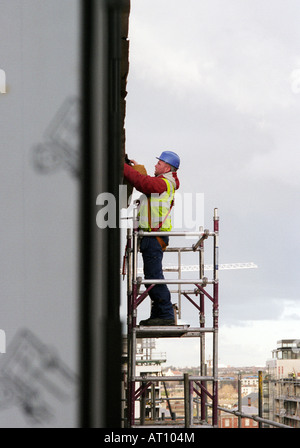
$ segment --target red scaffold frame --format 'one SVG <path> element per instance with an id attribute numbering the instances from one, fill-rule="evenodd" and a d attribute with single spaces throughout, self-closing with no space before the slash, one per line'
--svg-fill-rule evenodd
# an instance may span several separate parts
<path id="1" fill-rule="evenodd" d="M 138 229 L 135 210 L 133 229 L 127 229 L 126 259 L 127 263 L 127 305 L 128 309 L 127 330 L 127 394 L 126 398 L 127 412 L 125 419 L 127 427 L 139 426 L 135 416 L 135 402 L 144 394 L 146 389 L 154 382 L 185 381 L 185 427 L 193 426 L 193 414 L 191 405 L 194 392 L 200 401 L 200 418 L 201 424 L 208 424 L 207 407 L 207 398 L 211 400 L 212 413 L 210 426 L 218 427 L 218 345 L 219 291 L 219 224 L 218 209 L 215 207 L 213 219 L 213 233 L 207 230 L 196 232 L 146 232 Z M 185 374 L 181 377 L 176 377 L 136 376 L 136 343 L 137 338 L 150 337 L 154 338 L 167 337 L 200 337 L 200 376 L 189 376 Z M 170 237 L 181 236 L 197 237 L 197 243 L 188 248 L 169 248 L 173 252 L 178 251 L 179 255 L 183 251 L 199 252 L 199 279 L 182 279 L 180 274 L 179 279 L 149 279 L 145 280 L 137 276 L 139 239 L 145 236 L 158 237 L 166 235 Z M 199 327 L 180 326 L 162 327 L 141 327 L 137 325 L 137 310 L 155 284 L 177 284 L 180 289 L 180 294 L 186 298 L 199 312 Z M 204 276 L 204 242 L 208 237 L 213 237 L 213 275 L 211 280 Z M 205 333 L 213 333 L 212 375 L 208 377 L 206 373 L 205 352 Z M 212 303 L 212 327 L 205 327 L 205 297 Z M 181 285 L 194 285 L 194 291 L 181 291 Z M 191 294 L 199 295 L 199 305 L 191 298 Z M 212 294 L 208 293 L 206 289 L 207 285 L 212 285 Z M 140 292 L 141 284 L 145 287 L 144 291 Z M 212 384 L 211 391 L 208 390 L 208 383 Z"/>

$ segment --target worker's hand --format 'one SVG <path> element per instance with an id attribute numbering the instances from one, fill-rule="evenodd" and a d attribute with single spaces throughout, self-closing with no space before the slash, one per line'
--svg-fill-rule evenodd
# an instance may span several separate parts
<path id="1" fill-rule="evenodd" d="M 127 154 L 125 154 L 125 163 L 132 166 L 133 165 L 138 165 L 138 163 L 134 160 L 132 160 L 128 158 Z"/>

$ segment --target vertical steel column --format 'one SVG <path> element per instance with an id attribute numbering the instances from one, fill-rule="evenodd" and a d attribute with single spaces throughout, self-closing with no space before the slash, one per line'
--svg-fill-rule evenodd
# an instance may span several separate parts
<path id="1" fill-rule="evenodd" d="M 239 373 L 238 376 L 238 410 L 241 414 L 242 410 L 242 402 L 241 385 L 241 373 Z M 238 427 L 241 428 L 241 421 L 242 419 L 240 415 L 238 415 Z"/>
<path id="2" fill-rule="evenodd" d="M 142 382 L 141 386 L 143 389 L 143 391 L 141 395 L 140 406 L 140 424 L 143 425 L 145 424 L 146 410 L 146 382 Z"/>
<path id="3" fill-rule="evenodd" d="M 214 300 L 213 305 L 213 326 L 214 330 L 213 337 L 213 400 L 213 426 L 216 427 L 218 426 L 218 325 L 219 307 L 218 300 L 219 302 L 218 291 L 218 269 L 219 245 L 219 223 L 218 210 L 219 209 L 215 208 L 213 222 L 214 220 L 214 258 L 213 262 L 214 266 L 214 275 L 213 296 Z"/>
<path id="4" fill-rule="evenodd" d="M 206 376 L 205 355 L 205 333 L 201 331 L 200 338 L 200 376 Z M 205 308 L 204 293 L 200 290 L 200 328 L 205 328 Z M 204 275 L 204 240 L 202 240 L 200 244 L 199 259 L 199 269 L 200 279 L 203 279 Z M 206 422 L 206 416 L 207 414 L 206 409 L 207 395 L 204 393 L 202 388 L 201 399 L 201 420 Z M 207 381 L 200 381 L 206 391 Z M 203 231 L 203 226 L 198 230 Z"/>
<path id="5" fill-rule="evenodd" d="M 185 420 L 185 428 L 189 428 L 190 426 L 190 388 L 189 375 L 188 373 L 184 373 L 184 400 Z"/>
<path id="6" fill-rule="evenodd" d="M 154 424 L 156 417 L 156 406 L 155 389 L 155 383 L 152 383 L 151 388 L 151 417 Z"/>
<path id="7" fill-rule="evenodd" d="M 121 93 L 121 74 L 120 70 L 122 57 L 121 44 L 121 16 L 125 8 L 129 12 L 129 2 L 125 0 L 81 0 L 82 22 L 82 60 L 80 64 L 82 72 L 82 103 L 81 178 L 81 196 L 80 200 L 81 222 L 80 237 L 81 241 L 79 334 L 80 401 L 79 418 L 81 427 L 97 428 L 121 427 L 121 352 L 120 291 L 120 249 L 119 212 L 117 208 L 116 227 L 98 228 L 95 223 L 96 209 L 96 197 L 104 191 L 117 198 L 122 177 L 121 156 L 121 142 L 122 114 L 120 109 Z"/>
<path id="8" fill-rule="evenodd" d="M 193 381 L 190 381 L 189 384 L 189 399 L 190 417 L 190 426 L 194 425 L 193 424 L 193 395 L 194 389 L 193 391 L 194 386 Z"/>
<path id="9" fill-rule="evenodd" d="M 132 316 L 130 312 L 132 308 L 132 232 L 130 228 L 128 228 L 127 231 L 127 242 L 126 246 L 127 252 L 127 306 L 128 312 L 127 319 L 128 329 L 131 329 L 132 325 Z"/>
<path id="10" fill-rule="evenodd" d="M 178 316 L 180 320 L 182 315 L 181 310 L 181 284 L 179 284 L 178 287 Z M 179 248 L 178 253 L 178 278 L 181 279 L 181 252 Z M 175 321 L 176 323 L 176 320 Z"/>
<path id="11" fill-rule="evenodd" d="M 131 338 L 131 359 L 130 363 L 129 394 L 129 414 L 128 419 L 129 427 L 133 426 L 135 422 L 135 382 L 136 360 L 136 329 L 132 327 Z"/>
<path id="12" fill-rule="evenodd" d="M 133 257 L 132 288 L 133 303 L 132 310 L 132 327 L 134 328 L 136 327 L 137 309 L 136 305 L 137 293 L 137 272 L 138 250 L 138 231 L 137 229 L 133 229 Z"/>
<path id="13" fill-rule="evenodd" d="M 258 371 L 258 405 L 259 417 L 262 418 L 263 414 L 262 400 L 263 394 L 263 386 L 262 371 Z M 262 428 L 263 426 L 262 422 L 259 421 L 259 428 Z"/>
<path id="14" fill-rule="evenodd" d="M 127 416 L 126 427 L 130 427 L 131 417 L 131 401 L 132 389 L 131 385 L 132 365 L 132 353 L 133 349 L 132 344 L 132 315 L 133 303 L 132 280 L 132 260 L 133 256 L 132 251 L 132 230 L 127 228 L 127 390 L 126 394 L 127 402 Z"/>

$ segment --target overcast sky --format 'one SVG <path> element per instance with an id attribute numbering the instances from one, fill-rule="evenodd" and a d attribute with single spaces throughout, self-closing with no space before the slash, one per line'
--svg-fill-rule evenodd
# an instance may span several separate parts
<path id="1" fill-rule="evenodd" d="M 127 90 L 126 143 L 129 156 L 145 165 L 150 175 L 161 151 L 167 149 L 176 151 L 181 157 L 179 176 L 181 183 L 180 193 L 204 193 L 205 215 L 204 227 L 212 229 L 213 208 L 218 206 L 220 219 L 220 263 L 255 262 L 257 269 L 220 271 L 220 308 L 219 365 L 264 365 L 279 339 L 299 337 L 300 302 L 299 291 L 299 220 L 300 161 L 299 144 L 300 80 L 300 8 L 297 0 L 189 0 L 185 2 L 177 0 L 132 0 L 130 19 L 130 67 Z M 182 342 L 182 348 L 169 341 L 159 341 L 158 350 L 167 351 L 168 363 L 176 365 L 197 365 L 198 342 L 190 340 Z M 191 324 L 197 323 L 197 311 L 191 315 L 188 306 L 182 317 Z"/>

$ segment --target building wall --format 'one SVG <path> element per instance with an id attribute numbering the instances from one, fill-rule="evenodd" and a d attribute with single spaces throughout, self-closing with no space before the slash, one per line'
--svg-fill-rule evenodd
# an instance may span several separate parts
<path id="1" fill-rule="evenodd" d="M 300 428 L 300 382 L 295 379 L 283 379 L 275 383 L 275 391 L 274 414 L 274 419 L 279 422 L 285 424 L 289 425 L 296 428 Z"/>
<path id="2" fill-rule="evenodd" d="M 300 427 L 300 363 L 298 347 L 295 346 L 295 341 L 287 340 L 278 341 L 278 348 L 273 351 L 273 358 L 266 363 L 269 372 L 264 381 L 264 394 L 263 401 L 264 417 L 271 420 L 294 427 Z"/>

